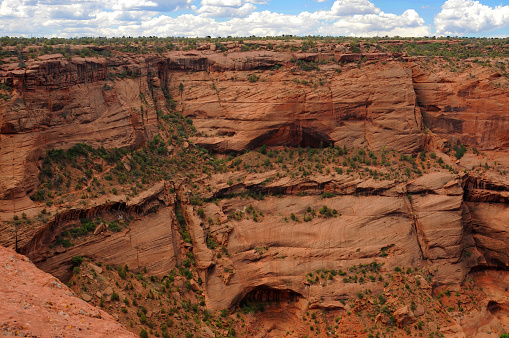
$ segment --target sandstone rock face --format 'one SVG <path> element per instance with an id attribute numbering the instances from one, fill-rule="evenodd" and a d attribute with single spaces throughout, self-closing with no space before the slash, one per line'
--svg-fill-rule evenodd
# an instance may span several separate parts
<path id="1" fill-rule="evenodd" d="M 411 197 L 411 206 L 416 218 L 416 226 L 424 258 L 433 262 L 432 268 L 445 278 L 442 282 L 453 283 L 463 279 L 468 270 L 462 257 L 464 250 L 477 251 L 466 226 L 470 220 L 463 202 L 463 190 L 457 176 L 443 173 L 436 173 L 423 176 L 408 185 L 408 191 L 414 193 Z"/>
<path id="2" fill-rule="evenodd" d="M 193 118 L 198 129 L 209 136 L 195 139 L 197 144 L 222 152 L 234 151 L 238 152 L 265 144 L 270 145 L 301 146 L 335 145 L 351 147 L 368 147 L 375 149 L 389 148 L 413 153 L 424 146 L 420 113 L 416 109 L 411 70 L 394 61 L 384 67 L 370 66 L 364 70 L 355 70 L 339 75 L 329 75 L 324 84 L 315 88 L 307 85 L 297 85 L 283 72 L 276 72 L 273 76 L 264 72 L 259 74 L 263 80 L 248 82 L 248 73 L 236 72 L 236 79 L 222 75 L 209 80 L 200 73 L 187 74 L 175 72 L 169 86 L 174 87 L 180 83 L 189 83 L 190 89 L 184 91 L 182 106 L 184 114 Z M 308 77 L 296 75 L 294 79 L 305 81 Z"/>
<path id="3" fill-rule="evenodd" d="M 415 317 L 411 310 L 410 310 L 408 306 L 406 306 L 396 310 L 393 314 L 398 324 L 398 325 L 403 326 L 407 325 L 411 323 L 415 322 Z"/>
<path id="4" fill-rule="evenodd" d="M 16 253 L 10 249 L 0 247 L 0 297 L 2 304 L 0 308 L 0 317 L 3 324 L 0 330 L 2 336 L 56 336 L 99 337 L 109 336 L 122 337 L 135 337 L 135 335 L 127 331 L 108 314 L 103 311 L 92 306 L 80 299 L 69 289 L 54 277 L 37 269 L 26 257 Z"/>
<path id="5" fill-rule="evenodd" d="M 471 178 L 436 171 L 405 184 L 387 181 L 382 183 L 368 180 L 353 180 L 350 176 L 320 177 L 309 179 L 285 177 L 262 186 L 265 176 L 256 174 L 243 182 L 248 189 L 266 189 L 286 194 L 282 200 L 274 197 L 261 201 L 228 200 L 219 205 L 220 213 L 206 207 L 206 212 L 217 215 L 245 210 L 249 203 L 266 216 L 261 221 L 241 220 L 231 225 L 234 229 L 228 236 L 229 262 L 217 261 L 218 266 L 208 274 L 207 287 L 209 306 L 219 309 L 233 305 L 254 290 L 268 287 L 277 290 L 289 290 L 306 299 L 312 308 L 342 308 L 341 300 L 356 292 L 356 286 L 342 283 L 341 278 L 335 277 L 324 285 L 307 285 L 302 276 L 319 269 L 344 269 L 349 266 L 374 260 L 384 263 L 388 272 L 396 266 L 427 266 L 434 276 L 435 284 L 455 284 L 461 282 L 471 269 L 488 265 L 495 266 L 506 260 L 507 249 L 499 238 L 504 228 L 496 229 L 497 219 L 503 220 L 504 204 L 498 204 L 478 214 L 487 205 L 481 204 L 476 207 L 463 201 L 463 196 L 470 194 L 468 183 Z M 289 214 L 302 215 L 309 208 L 316 210 L 324 205 L 335 210 L 342 216 L 329 219 L 318 218 L 306 223 L 292 221 Z M 324 190 L 346 195 L 323 200 L 319 196 Z M 212 235 L 219 239 L 225 230 L 224 226 L 209 229 Z M 234 267 L 226 282 L 221 266 Z M 217 195 L 224 187 L 212 177 Z M 359 192 L 369 192 L 375 196 L 355 197 Z M 316 196 L 299 197 L 292 194 L 304 193 Z M 488 239 L 483 233 L 494 233 Z"/>
<path id="6" fill-rule="evenodd" d="M 98 234 L 68 249 L 51 249 L 51 245 L 60 230 L 54 226 L 43 229 L 24 249 L 37 263 L 40 268 L 66 280 L 71 274 L 70 258 L 79 255 L 114 266 L 127 264 L 132 270 L 146 268 L 151 275 L 165 276 L 191 249 L 199 275 L 205 283 L 202 287 L 205 292 L 208 307 L 217 310 L 236 306 L 246 297 L 270 291 L 278 298 L 305 299 L 311 308 L 344 308 L 342 301 L 359 291 L 363 286 L 356 284 L 345 284 L 339 275 L 323 283 L 310 285 L 305 278 L 308 273 L 322 269 L 347 269 L 353 265 L 377 262 L 390 272 L 396 267 L 425 267 L 431 271 L 437 284 L 456 284 L 461 282 L 473 267 L 496 266 L 508 261 L 506 248 L 503 244 L 504 205 L 495 203 L 491 208 L 462 200 L 470 178 L 442 172 L 430 173 L 409 182 L 381 181 L 355 179 L 347 175 L 327 175 L 304 178 L 283 177 L 266 184 L 266 178 L 274 173 L 268 172 L 246 177 L 241 186 L 230 186 L 223 175 L 214 175 L 208 179 L 215 187 L 207 198 L 219 197 L 232 189 L 246 189 L 284 193 L 284 198 L 270 197 L 257 201 L 235 198 L 222 200 L 216 205 L 212 203 L 203 206 L 204 212 L 218 222 L 213 224 L 204 224 L 186 198 L 186 191 L 176 190 L 177 197 L 166 196 L 164 186 L 157 186 L 130 201 L 129 206 L 148 211 L 156 203 L 161 206 L 155 214 L 140 214 L 140 219 L 132 222 L 128 228 L 118 233 Z M 182 202 L 181 208 L 192 243 L 183 242 L 177 229 L 173 208 L 175 199 Z M 337 212 L 336 217 L 318 217 L 304 223 L 302 217 L 309 209 L 317 211 L 324 206 Z M 237 221 L 230 216 L 249 207 L 263 216 L 257 220 L 246 218 Z M 209 237 L 228 251 L 228 256 L 217 258 L 207 245 Z M 325 190 L 338 196 L 326 199 L 320 197 Z M 110 206 L 108 213 L 119 212 Z M 290 218 L 291 214 L 297 215 L 297 221 Z M 84 214 L 93 215 L 91 209 Z M 377 291 L 375 283 L 372 291 Z"/>
<path id="7" fill-rule="evenodd" d="M 461 322 L 467 336 L 472 336 L 481 337 L 492 331 L 506 332 L 509 325 L 509 299 L 506 291 L 509 286 L 509 273 L 505 271 L 486 270 L 473 273 L 472 276 L 481 287 L 485 290 L 487 297 L 483 302 L 483 312 L 466 316 Z"/>
<path id="8" fill-rule="evenodd" d="M 470 74 L 445 79 L 443 74 L 432 73 L 412 62 L 405 63 L 389 60 L 396 55 L 378 53 L 350 55 L 369 60 L 385 59 L 384 64 L 369 61 L 360 68 L 347 63 L 340 75 L 334 71 L 337 67 L 327 64 L 320 67 L 321 73 L 303 72 L 289 60 L 313 62 L 338 60 L 351 54 L 317 53 L 279 53 L 267 51 L 222 54 L 209 51 L 178 52 L 169 53 L 164 57 L 141 57 L 124 55 L 114 58 L 75 58 L 67 60 L 58 55 L 32 62 L 26 70 L 13 70 L 6 66 L 0 69 L 0 78 L 16 88 L 12 99 L 0 103 L 0 175 L 5 178 L 0 183 L 0 207 L 6 210 L 26 208 L 23 196 L 32 192 L 37 183 L 37 161 L 46 149 L 67 148 L 79 142 L 108 148 L 138 146 L 157 134 L 157 110 L 167 105 L 165 95 L 169 94 L 187 116 L 192 117 L 201 136 L 193 140 L 199 145 L 221 152 L 241 151 L 262 145 L 316 146 L 333 144 L 350 147 L 386 148 L 409 152 L 419 152 L 431 138 L 436 146 L 442 138 L 484 149 L 502 149 L 508 146 L 506 105 L 509 99 L 501 84 L 503 77 L 475 66 Z M 17 206 L 4 201 L 19 198 Z M 424 124 L 431 133 L 427 137 L 424 132 Z M 181 82 L 184 86 L 182 93 L 179 88 Z"/>
<path id="9" fill-rule="evenodd" d="M 470 202 L 468 205 L 472 219 L 473 237 L 476 243 L 477 248 L 481 251 L 486 261 L 482 264 L 493 267 L 502 267 L 507 268 L 509 265 L 509 253 L 507 244 L 509 239 L 509 230 L 507 226 L 509 219 L 509 211 L 507 204 L 495 203 L 497 204 L 481 203 L 476 203 Z"/>
<path id="10" fill-rule="evenodd" d="M 152 275 L 161 277 L 167 274 L 175 265 L 179 256 L 179 249 L 177 235 L 173 228 L 175 220 L 174 214 L 167 201 L 164 184 L 159 184 L 129 201 L 126 206 L 121 205 L 110 205 L 106 208 L 76 210 L 57 216 L 61 221 L 48 224 L 46 227 L 40 229 L 30 242 L 23 246 L 22 250 L 44 271 L 50 272 L 62 280 L 68 280 L 72 274 L 71 259 L 75 256 L 84 256 L 92 260 L 115 266 L 122 266 L 127 264 L 132 269 L 148 269 Z M 135 219 L 119 232 L 114 232 L 93 234 L 80 243 L 69 248 L 59 248 L 51 249 L 55 239 L 66 225 L 65 219 L 79 218 L 81 214 L 91 217 L 101 214 L 116 218 L 120 215 L 128 215 L 130 210 L 135 210 L 146 217 Z M 142 210 L 149 210 L 155 206 L 161 209 L 158 213 L 145 215 Z"/>
<path id="11" fill-rule="evenodd" d="M 444 173 L 431 173 L 406 184 L 386 182 L 384 186 L 377 186 L 374 181 L 352 181 L 349 176 L 337 176 L 328 180 L 324 177 L 304 182 L 299 179 L 274 181 L 264 187 L 270 189 L 283 188 L 287 196 L 283 199 L 272 197 L 263 201 L 230 200 L 220 205 L 220 209 L 229 214 L 236 210 L 245 210 L 248 203 L 265 215 L 262 221 L 242 220 L 233 224 L 234 231 L 229 235 L 228 248 L 234 273 L 225 284 L 222 272 L 214 270 L 209 274 L 207 283 L 211 306 L 219 309 L 233 305 L 248 293 L 261 287 L 268 287 L 280 290 L 290 290 L 305 298 L 315 307 L 342 306 L 340 302 L 348 294 L 355 293 L 356 286 L 342 283 L 342 278 L 336 277 L 324 285 L 306 285 L 303 275 L 321 269 L 345 269 L 352 265 L 369 263 L 375 260 L 381 262 L 389 272 L 397 266 L 412 267 L 426 265 L 434 273 L 436 283 L 453 284 L 462 281 L 470 268 L 478 263 L 482 256 L 477 249 L 469 227 L 471 221 L 462 200 L 463 190 L 458 176 Z M 340 216 L 328 219 L 316 218 L 309 222 L 290 220 L 290 214 L 303 215 L 309 207 L 314 210 L 320 209 L 323 205 L 336 210 Z M 324 200 L 318 196 L 325 190 L 347 195 Z M 360 191 L 370 191 L 376 196 L 354 197 Z M 300 197 L 290 195 L 305 192 L 316 196 Z"/>
<path id="12" fill-rule="evenodd" d="M 422 268 L 437 286 L 460 284 L 469 273 L 490 289 L 490 299 L 483 306 L 484 312 L 465 317 L 465 323 L 440 328 L 442 333 L 454 336 L 482 334 L 480 328 L 500 332 L 509 325 L 503 270 L 509 266 L 507 201 L 509 194 L 507 149 L 509 145 L 508 93 L 501 84 L 504 79 L 474 64 L 471 74 L 451 78 L 426 70 L 415 61 L 401 62 L 384 53 L 348 54 L 349 46 L 319 46 L 323 53 L 234 52 L 240 47 L 233 44 L 229 53 L 214 53 L 214 48 L 142 58 L 130 54 L 108 59 L 94 58 L 64 60 L 59 56 L 42 59 L 23 70 L 0 69 L 0 78 L 15 87 L 12 100 L 0 101 L 0 217 L 0 243 L 17 248 L 44 270 L 66 281 L 71 275 L 71 257 L 82 256 L 113 266 L 125 265 L 161 277 L 193 256 L 192 291 L 202 291 L 208 308 L 216 310 L 237 307 L 243 300 L 288 301 L 289 309 L 351 309 L 344 303 L 367 286 L 376 294 L 384 290 L 370 280 L 363 285 L 345 282 L 339 275 L 311 284 L 305 276 L 320 269 L 345 269 L 358 264 L 380 264 L 387 273 L 397 268 Z M 416 154 L 422 150 L 435 151 L 454 174 L 439 169 L 409 182 L 355 177 L 348 174 L 318 174 L 307 177 L 282 175 L 277 171 L 229 173 L 199 176 L 193 183 L 210 187 L 203 195 L 202 211 L 213 221 L 201 217 L 186 191 L 163 181 L 129 200 L 123 196 L 95 201 L 97 206 L 59 210 L 41 228 L 33 227 L 20 234 L 13 230 L 12 215 L 26 211 L 31 218 L 40 212 L 28 197 L 37 186 L 40 158 L 47 149 L 68 148 L 79 142 L 108 148 L 141 146 L 158 132 L 158 111 L 174 106 L 194 122 L 198 135 L 179 146 L 165 145 L 171 157 L 199 146 L 221 153 L 241 152 L 262 146 L 314 147 L 325 146 L 394 150 Z M 105 225 L 67 249 L 53 244 L 69 222 L 99 215 L 104 218 L 135 217 L 122 231 L 112 232 Z M 470 154 L 458 161 L 447 154 L 459 142 L 486 152 Z M 232 194 L 248 192 L 272 194 L 264 199 L 224 198 Z M 407 307 L 398 313 L 401 325 L 412 316 Z M 104 326 L 104 335 L 123 336 L 114 327 Z M 301 69 L 310 62 L 320 62 L 319 71 Z M 473 170 L 480 164 L 495 169 L 483 174 Z M 303 215 L 312 209 L 318 216 L 304 222 Z M 234 217 L 253 209 L 259 216 Z M 184 277 L 175 278 L 176 286 L 186 288 Z M 338 73 L 338 65 L 327 61 L 347 62 Z M 323 206 L 336 213 L 320 215 Z M 287 314 L 287 320 L 296 320 L 295 312 Z M 186 227 L 188 238 L 184 240 L 181 227 Z M 82 299 L 90 299 L 91 294 L 83 293 Z M 439 329 L 430 322 L 431 332 Z M 364 55 L 370 61 L 360 64 Z M 183 217 L 177 220 L 177 208 Z M 497 280 L 495 287 L 487 280 Z M 422 308 L 414 315 L 424 315 Z"/>
<path id="13" fill-rule="evenodd" d="M 143 220 L 135 221 L 124 231 L 106 236 L 98 236 L 80 245 L 75 246 L 55 256 L 51 251 L 40 254 L 34 250 L 28 253 L 43 271 L 48 271 L 63 280 L 67 280 L 72 272 L 70 265 L 71 258 L 75 256 L 84 256 L 94 260 L 117 266 L 126 264 L 133 269 L 141 269 L 145 267 L 150 270 L 153 275 L 162 277 L 175 266 L 176 260 L 172 241 L 171 224 L 172 217 L 169 211 L 161 211 L 156 216 L 143 218 Z M 147 222 L 150 222 L 150 228 L 146 227 Z"/>
<path id="14" fill-rule="evenodd" d="M 57 148 L 66 149 L 79 142 L 110 148 L 116 147 L 139 146 L 157 133 L 157 118 L 153 103 L 147 102 L 143 114 L 140 110 L 143 94 L 149 92 L 147 81 L 127 78 L 106 84 L 108 73 L 108 66 L 114 66 L 104 59 L 88 58 L 75 58 L 70 61 L 58 60 L 41 61 L 31 65 L 29 70 L 20 74 L 12 71 L 5 75 L 18 90 L 9 102 L 0 103 L 0 135 L 2 145 L 0 149 L 0 176 L 10 178 L 0 182 L 0 198 L 4 199 L 21 196 L 33 189 L 37 183 L 37 170 L 34 162 L 42 156 L 45 150 Z M 129 72 L 141 76 L 143 65 L 123 64 L 123 68 L 135 67 Z"/>
<path id="15" fill-rule="evenodd" d="M 235 268 L 233 277 L 226 286 L 221 279 L 216 277 L 216 270 L 209 275 L 208 290 L 211 306 L 218 309 L 234 305 L 249 292 L 258 287 L 267 287 L 284 290 L 289 289 L 319 306 L 322 301 L 338 307 L 345 294 L 353 293 L 359 286 L 344 284 L 339 276 L 323 287 L 322 285 L 307 286 L 303 276 L 318 269 L 345 269 L 354 264 L 369 263 L 381 254 L 383 248 L 390 248 L 396 254 L 384 260 L 388 269 L 397 265 L 412 266 L 421 264 L 421 254 L 411 219 L 404 199 L 395 197 L 362 197 L 344 196 L 322 201 L 317 197 L 288 197 L 276 203 L 276 197 L 251 204 L 255 209 L 267 215 L 259 225 L 252 220 L 243 220 L 234 225 L 235 230 L 230 234 L 228 249 L 231 254 L 231 260 Z M 284 221 L 284 217 L 278 216 L 276 209 L 283 211 L 289 219 L 290 214 L 302 215 L 308 207 L 318 210 L 325 204 L 328 208 L 336 209 L 341 216 L 329 219 L 317 218 L 310 222 Z M 242 210 L 247 202 L 235 200 L 221 207 Z"/>
<path id="16" fill-rule="evenodd" d="M 509 145 L 509 136 L 507 132 L 509 125 L 506 108 L 509 103 L 509 92 L 499 85 L 499 81 L 503 81 L 502 74 L 481 68 L 473 68 L 471 72 L 462 74 L 453 78 L 445 78 L 444 74 L 438 73 L 427 73 L 418 67 L 412 67 L 413 71 L 414 86 L 417 100 L 425 125 L 436 134 L 451 141 L 456 141 L 483 149 L 506 149 Z"/>

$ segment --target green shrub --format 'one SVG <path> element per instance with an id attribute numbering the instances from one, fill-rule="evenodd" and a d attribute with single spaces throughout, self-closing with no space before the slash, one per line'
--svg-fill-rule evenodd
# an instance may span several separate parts
<path id="1" fill-rule="evenodd" d="M 198 214 L 201 219 L 205 219 L 205 214 L 203 208 L 199 208 L 198 210 Z"/>
<path id="2" fill-rule="evenodd" d="M 260 77 L 254 74 L 250 74 L 248 77 L 249 82 L 257 82 L 260 78 Z"/>
<path id="3" fill-rule="evenodd" d="M 213 249 L 217 248 L 218 245 L 217 244 L 211 237 L 208 237 L 207 240 L 207 246 L 209 249 Z"/>
<path id="4" fill-rule="evenodd" d="M 143 312 L 140 316 L 140 322 L 141 324 L 145 324 L 147 320 L 146 316 Z"/>
<path id="5" fill-rule="evenodd" d="M 261 146 L 260 151 L 261 154 L 267 154 L 267 148 L 265 144 Z"/>
<path id="6" fill-rule="evenodd" d="M 119 294 L 115 292 L 114 291 L 111 297 L 111 301 L 119 301 Z"/>
<path id="7" fill-rule="evenodd" d="M 120 226 L 120 225 L 113 221 L 113 222 L 108 223 L 109 229 L 114 232 L 119 232 L 123 229 Z"/>
<path id="8" fill-rule="evenodd" d="M 127 278 L 126 277 L 126 272 L 123 268 L 119 266 L 117 269 L 118 273 L 119 276 L 123 279 Z"/>
<path id="9" fill-rule="evenodd" d="M 458 144 L 454 144 L 453 148 L 455 152 L 455 157 L 458 159 L 462 158 L 466 152 L 467 150 L 465 146 L 463 145 Z"/>
<path id="10" fill-rule="evenodd" d="M 82 256 L 75 256 L 73 257 L 72 257 L 71 261 L 72 265 L 76 267 L 81 265 L 83 261 L 84 260 Z"/>

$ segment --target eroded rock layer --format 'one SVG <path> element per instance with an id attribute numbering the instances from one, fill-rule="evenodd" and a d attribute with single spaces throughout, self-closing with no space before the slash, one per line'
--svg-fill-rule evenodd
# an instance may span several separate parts
<path id="1" fill-rule="evenodd" d="M 474 64 L 472 71 L 452 78 L 433 72 L 416 59 L 397 60 L 391 54 L 367 54 L 368 62 L 339 53 L 289 53 L 255 52 L 225 54 L 193 51 L 146 57 L 120 54 L 110 58 L 75 58 L 68 60 L 57 56 L 33 63 L 25 70 L 2 68 L 1 79 L 16 88 L 12 98 L 0 103 L 0 211 L 0 243 L 26 254 L 40 268 L 67 282 L 73 277 L 72 260 L 76 256 L 115 267 L 127 266 L 135 272 L 145 271 L 158 279 L 177 272 L 188 279 L 181 286 L 198 293 L 209 310 L 235 309 L 251 302 L 285 302 L 287 320 L 295 320 L 307 310 L 362 311 L 360 303 L 349 304 L 366 289 L 390 297 L 385 280 L 365 273 L 362 282 L 345 272 L 361 269 L 389 274 L 406 266 L 407 275 L 421 269 L 413 279 L 431 295 L 434 288 L 459 287 L 471 277 L 488 288 L 481 312 L 474 312 L 441 332 L 459 336 L 480 334 L 480 327 L 500 332 L 507 329 L 507 298 L 501 291 L 509 260 L 507 237 L 509 187 L 506 174 L 509 124 L 507 78 Z M 187 161 L 182 154 L 197 150 L 190 163 L 198 157 L 212 161 L 216 172 L 184 170 L 155 183 L 137 182 L 141 174 L 128 182 L 136 187 L 128 193 L 107 177 L 100 197 L 92 195 L 92 178 L 79 180 L 74 190 L 58 195 L 62 202 L 59 206 L 29 199 L 40 185 L 41 160 L 47 149 L 67 149 L 80 142 L 96 147 L 139 149 L 161 131 L 171 129 L 176 138 L 185 128 L 177 125 L 175 110 L 181 111 L 187 125 L 193 125 L 193 137 L 173 142 L 172 135 L 156 150 L 174 161 Z M 281 152 L 291 148 L 324 148 L 351 151 L 341 164 L 300 151 L 291 172 L 284 162 L 294 155 L 275 160 L 274 152 L 255 152 L 233 157 L 263 145 Z M 396 320 L 402 328 L 425 312 L 403 307 L 389 313 L 381 313 L 376 322 Z M 96 163 L 117 171 L 130 172 L 134 170 L 131 153 L 115 164 Z M 73 243 L 68 242 L 70 230 L 93 224 L 93 232 L 77 235 Z M 233 154 L 221 164 L 199 148 L 206 148 L 213 154 Z M 413 163 L 404 176 L 390 176 L 405 167 L 404 162 Z M 19 219 L 39 218 L 18 230 Z M 462 144 L 472 149 L 468 154 L 454 155 Z M 310 165 L 298 167 L 307 158 L 316 162 L 315 173 Z M 283 315 L 273 309 L 268 312 L 274 322 Z M 310 60 L 319 63 L 317 72 L 306 68 Z M 357 155 L 363 158 L 361 169 L 350 160 Z M 408 289 L 403 276 L 392 282 Z M 345 61 L 341 69 L 329 59 Z M 423 158 L 416 163 L 414 159 L 422 151 Z M 64 207 L 66 199 L 76 204 Z"/>
<path id="2" fill-rule="evenodd" d="M 361 69 L 348 63 L 339 75 L 329 63 L 322 66 L 318 75 L 301 70 L 289 60 L 312 61 L 339 59 L 332 54 L 324 59 L 322 54 L 259 52 L 221 54 L 195 51 L 186 53 L 174 52 L 162 57 L 117 56 L 113 58 L 83 58 L 63 59 L 57 55 L 50 59 L 34 62 L 25 70 L 12 70 L 6 65 L 0 75 L 3 82 L 10 83 L 18 90 L 10 101 L 0 102 L 1 126 L 0 173 L 2 177 L 0 195 L 4 199 L 23 196 L 37 185 L 36 161 L 47 149 L 68 147 L 79 142 L 110 148 L 117 147 L 139 146 L 157 133 L 157 110 L 166 106 L 165 97 L 170 95 L 186 116 L 193 118 L 200 135 L 193 140 L 198 144 L 217 151 L 228 152 L 255 148 L 262 144 L 313 147 L 332 144 L 350 147 L 388 148 L 410 153 L 420 151 L 429 137 L 428 130 L 440 137 L 433 142 L 443 147 L 443 138 L 484 149 L 506 149 L 508 145 L 506 108 L 509 98 L 503 87 L 505 79 L 501 74 L 474 67 L 470 73 L 445 79 L 443 74 L 431 73 L 415 61 L 403 62 L 391 60 L 391 55 L 382 55 L 384 62 L 368 61 Z"/>

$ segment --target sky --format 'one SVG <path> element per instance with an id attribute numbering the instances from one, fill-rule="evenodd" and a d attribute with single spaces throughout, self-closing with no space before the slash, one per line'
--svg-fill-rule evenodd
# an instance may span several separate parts
<path id="1" fill-rule="evenodd" d="M 113 36 L 180 36 L 184 37 L 273 36 L 288 34 L 303 36 L 311 35 L 334 36 L 358 36 L 362 37 L 381 36 L 455 36 L 478 37 L 509 37 L 509 0 L 439 0 L 419 1 L 401 0 L 397 1 L 377 0 L 167 0 L 0 0 L 0 36 L 50 37 Z"/>

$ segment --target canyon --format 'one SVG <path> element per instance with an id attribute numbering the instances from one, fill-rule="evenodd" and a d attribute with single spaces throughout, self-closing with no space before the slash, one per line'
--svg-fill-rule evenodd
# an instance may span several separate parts
<path id="1" fill-rule="evenodd" d="M 500 64 L 509 65 L 504 57 L 489 65 L 467 59 L 452 66 L 445 58 L 413 56 L 389 50 L 375 50 L 364 44 L 360 53 L 351 51 L 351 45 L 322 43 L 315 52 L 269 50 L 263 42 L 258 50 L 243 51 L 237 43 L 229 43 L 225 51 L 205 44 L 194 50 L 179 50 L 142 55 L 111 49 L 109 56 L 65 57 L 61 54 L 42 55 L 23 66 L 6 58 L 0 68 L 0 82 L 9 97 L 0 102 L 0 245 L 18 262 L 30 260 L 39 268 L 25 267 L 42 280 L 51 274 L 72 289 L 80 305 L 103 307 L 105 323 L 90 323 L 100 330 L 125 330 L 126 336 L 146 329 L 149 333 L 206 336 L 408 336 L 419 334 L 455 337 L 486 337 L 509 332 L 508 229 L 509 171 L 509 79 Z"/>

